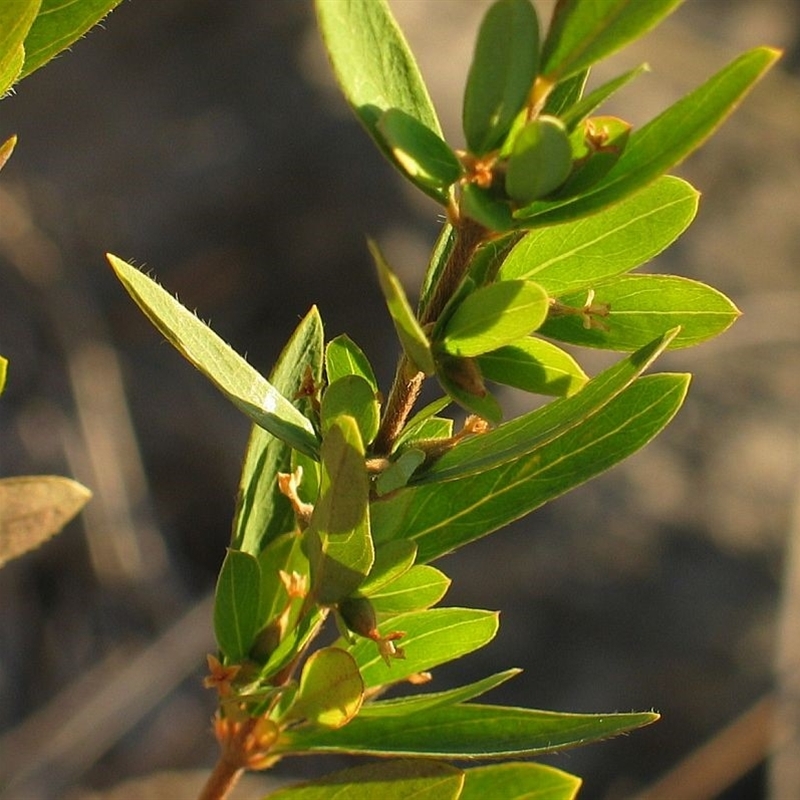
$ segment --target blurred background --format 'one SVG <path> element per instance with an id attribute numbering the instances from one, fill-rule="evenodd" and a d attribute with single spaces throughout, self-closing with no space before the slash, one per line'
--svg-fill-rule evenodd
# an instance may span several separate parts
<path id="1" fill-rule="evenodd" d="M 332 83 L 308 1 L 126 0 L 99 29 L 22 85 L 0 105 L 0 141 L 16 132 L 20 145 L 0 177 L 0 351 L 10 362 L 7 387 L 0 403 L 0 475 L 63 473 L 86 483 L 96 495 L 80 519 L 42 549 L 6 566 L 0 574 L 0 799 L 5 800 L 160 796 L 123 782 L 165 770 L 209 770 L 217 755 L 210 725 L 215 700 L 201 685 L 206 653 L 214 650 L 209 598 L 228 538 L 248 422 L 164 342 L 116 283 L 102 256 L 107 250 L 145 266 L 264 373 L 310 304 L 318 303 L 330 337 L 346 331 L 367 353 L 387 386 L 398 354 L 364 242 L 376 237 L 414 296 L 439 225 L 438 210 L 397 178 L 358 126 Z M 792 566 L 800 444 L 800 288 L 797 196 L 800 176 L 800 6 L 790 0 L 690 0 L 662 27 L 597 71 L 596 82 L 646 60 L 653 69 L 606 107 L 640 125 L 748 47 L 765 43 L 786 48 L 785 57 L 712 141 L 677 170 L 704 193 L 698 221 L 652 268 L 704 280 L 731 296 L 745 316 L 719 340 L 662 358 L 661 368 L 696 373 L 686 406 L 662 436 L 628 462 L 507 529 L 438 563 L 455 581 L 446 602 L 502 610 L 500 635 L 488 648 L 435 673 L 438 688 L 466 682 L 513 665 L 525 672 L 490 696 L 492 702 L 568 711 L 660 710 L 662 722 L 625 738 L 556 755 L 548 762 L 584 777 L 585 800 L 643 797 L 791 800 L 800 781 L 781 710 L 797 679 L 798 577 Z M 420 63 L 452 143 L 459 144 L 460 97 L 484 0 L 390 0 Z M 344 762 L 312 759 L 282 762 L 274 775 L 283 780 L 328 771 Z M 174 776 L 164 797 L 191 797 L 199 777 Z M 537 3 L 546 19 L 553 2 Z M 671 783 L 655 783 L 676 767 Z M 605 362 L 588 354 L 593 371 Z"/>

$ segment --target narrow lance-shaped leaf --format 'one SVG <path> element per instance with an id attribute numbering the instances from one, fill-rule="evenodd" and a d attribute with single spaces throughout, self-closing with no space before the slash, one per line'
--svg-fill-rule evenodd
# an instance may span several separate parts
<path id="1" fill-rule="evenodd" d="M 542 49 L 541 74 L 551 81 L 557 81 L 589 67 L 613 53 L 654 27 L 684 0 L 593 0 L 589 3 L 579 0 L 558 0 Z"/>
<path id="2" fill-rule="evenodd" d="M 495 764 L 469 769 L 465 772 L 465 785 L 458 800 L 576 800 L 582 782 L 580 778 L 549 766 L 532 763 Z"/>
<path id="3" fill-rule="evenodd" d="M 500 268 L 498 279 L 535 279 L 553 298 L 567 292 L 586 290 L 611 277 L 638 267 L 654 257 L 676 240 L 692 221 L 696 213 L 699 193 L 685 181 L 671 176 L 662 176 L 630 197 L 594 215 L 530 231 L 512 249 Z"/>
<path id="4" fill-rule="evenodd" d="M 376 243 L 369 241 L 369 247 L 377 268 L 380 285 L 396 330 L 404 351 L 417 368 L 430 375 L 434 372 L 433 358 L 431 353 L 430 344 L 412 309 L 399 280 L 391 270 Z"/>
<path id="5" fill-rule="evenodd" d="M 364 716 L 382 716 L 401 717 L 440 707 L 466 702 L 481 696 L 521 673 L 520 669 L 512 668 L 472 683 L 452 689 L 436 692 L 429 692 L 385 700 L 379 700 L 365 704 L 362 708 L 360 714 Z"/>
<path id="6" fill-rule="evenodd" d="M 109 253 L 108 260 L 124 287 L 150 320 L 183 356 L 215 384 L 222 393 L 257 424 L 295 448 L 314 457 L 318 452 L 317 436 L 311 422 L 241 356 L 157 283 L 134 267 Z"/>
<path id="7" fill-rule="evenodd" d="M 0 567 L 10 560 L 38 547 L 57 533 L 79 512 L 92 496 L 88 489 L 75 481 L 64 477 L 43 475 L 33 476 L 11 477 L 0 479 Z M 5 375 L 5 360 L 0 358 L 0 391 L 2 391 Z"/>
<path id="8" fill-rule="evenodd" d="M 0 395 L 4 391 L 7 375 L 8 360 L 0 355 Z"/>
<path id="9" fill-rule="evenodd" d="M 257 555 L 278 535 L 294 529 L 294 513 L 288 500 L 278 489 L 277 472 L 291 472 L 290 449 L 283 441 L 257 425 L 252 425 L 239 484 L 239 492 L 232 533 L 232 547 Z M 322 321 L 316 307 L 312 307 L 297 328 L 279 357 L 270 375 L 270 383 L 286 398 L 296 397 L 309 373 L 316 384 L 320 383 L 322 370 L 323 334 Z M 304 402 L 296 399 L 295 404 Z"/>
<path id="10" fill-rule="evenodd" d="M 606 405 L 623 391 L 654 362 L 679 332 L 673 329 L 595 377 L 577 394 L 551 403 L 511 420 L 492 431 L 466 439 L 437 459 L 429 469 L 414 479 L 417 484 L 446 481 L 483 471 L 526 455 L 563 435 L 572 428 L 585 423 L 592 415 L 600 413 Z"/>
<path id="11" fill-rule="evenodd" d="M 539 59 L 539 29 L 536 11 L 528 0 L 499 0 L 490 7 L 481 24 L 464 94 L 463 125 L 467 144 L 472 152 L 482 154 L 499 146 L 526 101 L 536 76 Z"/>
<path id="12" fill-rule="evenodd" d="M 335 74 L 345 96 L 362 123 L 382 148 L 386 146 L 376 124 L 380 115 L 390 108 L 396 108 L 408 114 L 438 135 L 442 135 L 439 122 L 415 60 L 385 0 L 316 0 L 315 5 L 321 34 Z"/>
<path id="13" fill-rule="evenodd" d="M 623 154 L 613 169 L 588 193 L 572 200 L 558 201 L 538 201 L 516 212 L 517 217 L 528 220 L 537 226 L 575 218 L 593 213 L 620 200 L 641 188 L 680 162 L 703 143 L 735 108 L 745 95 L 776 61 L 781 52 L 771 48 L 759 47 L 744 53 L 699 87 L 684 97 L 641 128 L 633 132 Z"/>
<path id="14" fill-rule="evenodd" d="M 602 414 L 597 414 L 527 455 L 480 473 L 453 481 L 403 489 L 389 499 L 373 504 L 372 514 L 374 535 L 378 541 L 398 535 L 414 539 L 419 547 L 419 562 L 431 561 L 505 525 L 610 468 L 638 450 L 666 426 L 683 403 L 689 382 L 689 376 L 668 374 L 642 377 L 605 406 Z"/>
<path id="15" fill-rule="evenodd" d="M 3 168 L 11 156 L 18 140 L 16 136 L 12 136 L 0 145 L 0 170 Z M 0 84 L 2 81 L 0 78 Z"/>
<path id="16" fill-rule="evenodd" d="M 258 560 L 250 554 L 234 550 L 228 550 L 219 575 L 216 588 L 214 608 L 214 629 L 218 645 L 227 658 L 236 663 L 242 661 L 250 651 L 259 627 L 266 621 L 258 619 L 261 607 L 260 596 L 261 575 Z"/>
<path id="17" fill-rule="evenodd" d="M 46 63 L 60 52 L 66 49 L 105 17 L 122 1 L 119 0 L 42 0 L 41 7 L 25 41 L 26 56 L 20 79 L 28 75 Z"/>
<path id="18" fill-rule="evenodd" d="M 351 800 L 425 800 L 458 800 L 464 779 L 463 772 L 441 761 L 403 759 L 366 764 L 335 772 L 313 781 L 282 789 L 270 794 L 270 800 L 330 800 L 334 796 Z"/>
<path id="19" fill-rule="evenodd" d="M 680 332 L 670 344 L 670 348 L 681 348 L 695 345 L 722 333 L 737 319 L 740 313 L 734 304 L 722 293 L 702 283 L 678 276 L 662 275 L 625 275 L 597 286 L 592 297 L 592 305 L 609 309 L 602 318 L 602 324 L 587 326 L 579 316 L 572 313 L 552 315 L 540 330 L 543 335 L 574 344 L 618 351 L 633 351 L 665 330 L 680 326 Z M 585 295 L 579 293 L 560 296 L 554 310 L 560 307 L 577 308 L 586 301 Z"/>
<path id="20" fill-rule="evenodd" d="M 478 704 L 464 704 L 433 709 L 405 718 L 400 726 L 393 718 L 373 717 L 357 717 L 347 726 L 335 731 L 313 730 L 309 729 L 286 732 L 274 750 L 275 754 L 292 753 L 353 753 L 386 756 L 423 756 L 439 758 L 506 758 L 534 756 L 566 749 L 611 737 L 650 724 L 659 718 L 656 713 L 604 714 L 571 714 Z"/>

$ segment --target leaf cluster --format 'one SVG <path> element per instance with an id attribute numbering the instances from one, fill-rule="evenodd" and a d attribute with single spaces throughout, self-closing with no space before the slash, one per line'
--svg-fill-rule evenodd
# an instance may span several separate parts
<path id="1" fill-rule="evenodd" d="M 432 562 L 518 518 L 616 464 L 659 433 L 682 405 L 690 378 L 684 374 L 644 374 L 665 349 L 695 345 L 723 332 L 739 315 L 731 300 L 709 286 L 682 277 L 634 272 L 679 238 L 696 214 L 698 191 L 667 172 L 704 141 L 773 63 L 777 52 L 760 47 L 741 56 L 640 129 L 596 111 L 609 96 L 643 73 L 644 65 L 585 93 L 591 66 L 656 25 L 678 5 L 678 0 L 560 0 L 544 34 L 530 0 L 498 0 L 489 7 L 478 32 L 463 102 L 463 148 L 445 141 L 421 74 L 385 0 L 316 0 L 317 21 L 343 94 L 380 150 L 406 179 L 441 205 L 446 219 L 414 305 L 376 243 L 368 243 L 402 354 L 394 383 L 385 395 L 364 352 L 346 334 L 327 339 L 315 307 L 301 321 L 269 376 L 263 376 L 153 279 L 114 255 L 108 260 L 126 290 L 165 337 L 254 423 L 242 471 L 231 542 L 218 579 L 214 621 L 219 652 L 210 658 L 209 684 L 220 695 L 216 731 L 229 761 L 236 747 L 242 767 L 265 768 L 284 756 L 326 752 L 393 756 L 393 760 L 349 770 L 276 794 L 281 798 L 408 796 L 451 798 L 575 797 L 578 779 L 547 767 L 517 763 L 458 770 L 441 760 L 526 757 L 594 741 L 650 723 L 657 714 L 569 714 L 487 705 L 473 701 L 517 673 L 511 669 L 467 686 L 386 699 L 385 693 L 399 684 L 425 685 L 433 668 L 478 649 L 495 637 L 498 621 L 493 611 L 439 606 L 451 582 Z M 556 399 L 505 422 L 496 384 Z M 574 345 L 623 352 L 622 360 L 590 379 L 573 353 Z M 415 412 L 421 385 L 435 376 L 442 398 Z M 339 638 L 320 649 L 316 637 L 332 618 Z M 449 405 L 468 415 L 458 431 Z"/>

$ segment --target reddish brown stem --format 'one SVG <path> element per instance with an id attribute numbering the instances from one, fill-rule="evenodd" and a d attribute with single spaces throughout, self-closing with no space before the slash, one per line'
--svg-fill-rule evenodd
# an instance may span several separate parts
<path id="1" fill-rule="evenodd" d="M 420 394 L 425 376 L 415 368 L 404 354 L 400 359 L 393 384 L 385 405 L 380 429 L 373 443 L 372 450 L 375 455 L 388 455 L 405 424 Z M 462 219 L 456 230 L 456 241 L 427 304 L 420 314 L 420 321 L 423 325 L 436 321 L 463 277 L 475 250 L 486 234 L 486 230 L 476 223 L 468 219 Z"/>
<path id="2" fill-rule="evenodd" d="M 230 761 L 223 752 L 197 800 L 226 800 L 235 787 L 244 772 L 243 768 L 237 764 Z"/>

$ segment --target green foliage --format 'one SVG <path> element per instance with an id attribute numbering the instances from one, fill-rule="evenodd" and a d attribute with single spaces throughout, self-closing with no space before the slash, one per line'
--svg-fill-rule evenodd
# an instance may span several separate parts
<path id="1" fill-rule="evenodd" d="M 276 793 L 287 800 L 335 797 L 574 798 L 581 781 L 549 767 L 514 763 L 459 770 L 440 760 L 527 757 L 595 741 L 649 724 L 658 714 L 571 714 L 478 704 L 473 700 L 517 674 L 509 670 L 465 686 L 386 699 L 382 694 L 400 683 L 424 684 L 437 666 L 472 653 L 494 639 L 499 621 L 496 611 L 440 606 L 451 581 L 431 562 L 519 518 L 623 460 L 660 432 L 680 409 L 690 382 L 688 374 L 644 374 L 667 348 L 688 347 L 722 333 L 739 314 L 733 303 L 712 287 L 677 276 L 633 273 L 680 237 L 696 215 L 698 191 L 666 172 L 701 145 L 778 57 L 770 48 L 751 49 L 637 131 L 622 118 L 594 115 L 601 104 L 645 69 L 631 69 L 583 96 L 591 66 L 661 22 L 680 0 L 561 0 L 543 37 L 530 0 L 497 0 L 488 10 L 478 32 L 462 108 L 466 152 L 446 142 L 414 59 L 384 0 L 315 0 L 320 30 L 343 94 L 377 145 L 401 174 L 444 207 L 447 218 L 426 268 L 417 309 L 376 243 L 369 243 L 401 356 L 394 382 L 383 395 L 365 353 L 344 334 L 327 341 L 315 308 L 302 320 L 267 380 L 151 278 L 112 255 L 108 260 L 125 288 L 164 336 L 254 422 L 243 469 L 232 540 L 219 576 L 214 620 L 221 662 L 212 662 L 211 682 L 220 692 L 217 733 L 229 759 L 245 720 L 263 732 L 250 743 L 244 766 L 307 753 L 352 753 L 394 757 Z M 490 393 L 487 381 L 556 399 L 504 422 L 502 396 Z M 575 355 L 551 341 L 629 353 L 590 379 Z M 435 377 L 443 396 L 412 416 L 423 383 Z M 312 649 L 331 617 L 340 636 L 328 647 Z M 444 412 L 453 403 L 470 413 L 460 431 Z"/>

